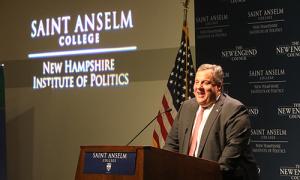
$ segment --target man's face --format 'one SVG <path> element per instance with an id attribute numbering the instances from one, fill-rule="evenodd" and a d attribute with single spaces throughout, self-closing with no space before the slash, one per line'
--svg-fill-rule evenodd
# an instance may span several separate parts
<path id="1" fill-rule="evenodd" d="M 206 69 L 208 70 L 198 71 L 196 74 L 194 86 L 194 94 L 198 103 L 202 106 L 205 107 L 209 106 L 215 102 L 216 101 L 216 97 L 221 93 L 221 87 L 215 84 L 213 80 L 213 71 L 210 69 Z"/>

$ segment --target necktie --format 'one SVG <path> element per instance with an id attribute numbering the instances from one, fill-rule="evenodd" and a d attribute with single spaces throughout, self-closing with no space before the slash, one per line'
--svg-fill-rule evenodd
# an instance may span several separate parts
<path id="1" fill-rule="evenodd" d="M 205 108 L 200 107 L 200 110 L 197 117 L 196 116 L 196 120 L 192 134 L 191 140 L 190 143 L 189 154 L 187 155 L 191 156 L 195 156 L 194 155 L 196 149 L 198 134 L 200 125 L 202 120 L 204 109 Z"/>

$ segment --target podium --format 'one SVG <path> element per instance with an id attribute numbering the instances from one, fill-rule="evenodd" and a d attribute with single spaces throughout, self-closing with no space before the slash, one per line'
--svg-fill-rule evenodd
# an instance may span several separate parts
<path id="1" fill-rule="evenodd" d="M 193 179 L 202 180 L 222 180 L 219 165 L 215 162 L 209 161 L 180 154 L 152 147 L 144 146 L 81 146 L 75 179 L 76 180 L 195 180 Z"/>

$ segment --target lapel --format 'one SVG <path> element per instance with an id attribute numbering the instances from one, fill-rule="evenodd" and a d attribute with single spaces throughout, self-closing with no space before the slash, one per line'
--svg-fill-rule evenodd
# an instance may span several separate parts
<path id="1" fill-rule="evenodd" d="M 192 102 L 190 109 L 190 113 L 187 113 L 191 116 L 188 116 L 186 122 L 187 122 L 185 126 L 184 133 L 183 150 L 183 154 L 188 154 L 188 152 L 189 144 L 193 127 L 194 122 L 198 108 L 199 108 L 199 104 L 197 102 L 195 98 Z"/>
<path id="2" fill-rule="evenodd" d="M 220 112 L 224 102 L 225 96 L 222 94 L 221 93 L 219 100 L 217 101 L 209 115 L 203 130 L 200 142 L 200 144 L 197 157 L 202 153 L 204 146 L 207 140 L 208 136 L 213 124 L 217 118 Z"/>

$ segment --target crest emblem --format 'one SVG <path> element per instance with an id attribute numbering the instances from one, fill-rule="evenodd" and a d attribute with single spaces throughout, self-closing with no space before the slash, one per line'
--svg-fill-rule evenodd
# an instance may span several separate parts
<path id="1" fill-rule="evenodd" d="M 109 172 L 111 170 L 111 166 L 112 164 L 111 163 L 107 163 L 106 166 L 106 170 Z"/>

